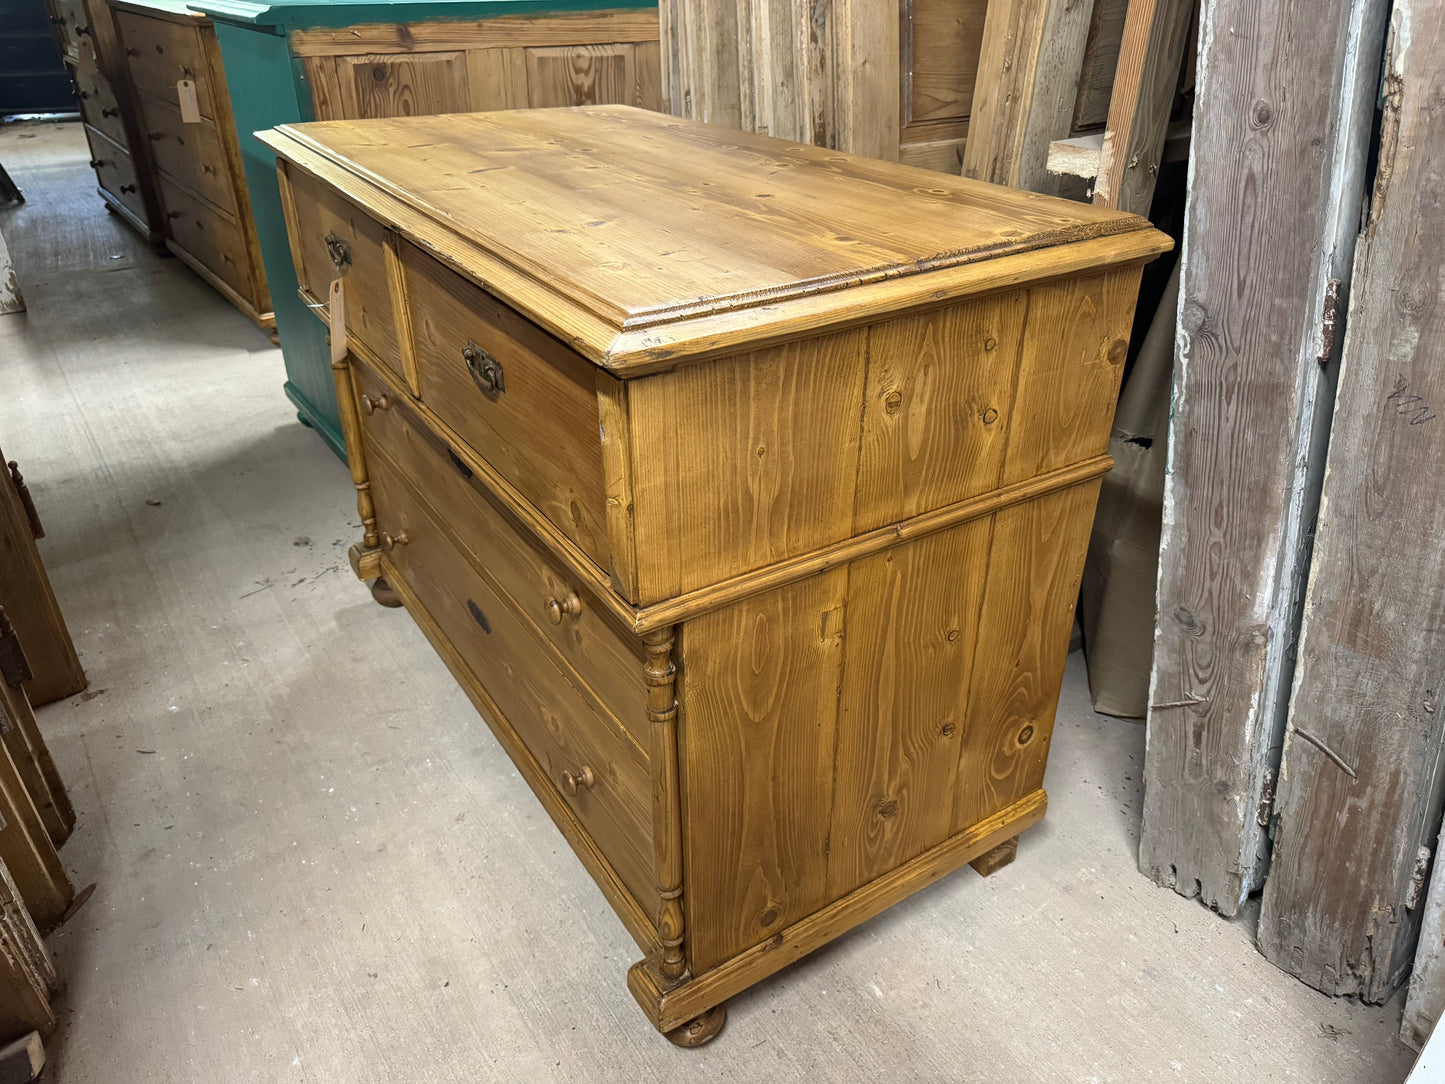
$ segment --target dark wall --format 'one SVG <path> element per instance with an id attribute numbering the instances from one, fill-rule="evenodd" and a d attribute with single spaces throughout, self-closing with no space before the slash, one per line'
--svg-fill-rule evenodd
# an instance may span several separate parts
<path id="1" fill-rule="evenodd" d="M 61 61 L 42 0 L 0 0 L 0 115 L 71 111 L 75 108 L 68 74 Z"/>

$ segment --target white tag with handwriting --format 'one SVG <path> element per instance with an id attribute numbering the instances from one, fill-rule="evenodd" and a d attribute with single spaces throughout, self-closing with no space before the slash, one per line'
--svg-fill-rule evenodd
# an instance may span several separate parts
<path id="1" fill-rule="evenodd" d="M 330 283 L 329 296 L 330 356 L 333 364 L 341 362 L 347 354 L 347 337 L 345 321 L 343 280 L 338 278 Z"/>
<path id="2" fill-rule="evenodd" d="M 199 123 L 201 119 L 195 82 L 191 79 L 182 79 L 177 82 L 177 90 L 179 106 L 183 123 Z"/>

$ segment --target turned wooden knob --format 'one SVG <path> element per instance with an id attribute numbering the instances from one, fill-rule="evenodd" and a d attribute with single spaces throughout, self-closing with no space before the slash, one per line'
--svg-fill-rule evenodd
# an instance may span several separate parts
<path id="1" fill-rule="evenodd" d="M 409 537 L 407 531 L 403 530 L 398 532 L 394 536 L 388 533 L 383 533 L 381 539 L 382 545 L 385 550 L 390 551 L 399 545 L 406 545 L 409 541 Z"/>
<path id="2" fill-rule="evenodd" d="M 564 792 L 570 796 L 577 794 L 579 788 L 589 789 L 595 784 L 595 775 L 592 768 L 584 765 L 575 773 L 569 770 L 564 770 L 561 774 L 561 784 Z"/>
<path id="3" fill-rule="evenodd" d="M 371 415 L 376 410 L 386 410 L 390 408 L 391 402 L 388 395 L 382 394 L 373 398 L 368 394 L 362 394 L 361 399 L 361 404 L 364 411 L 367 415 Z"/>
<path id="4" fill-rule="evenodd" d="M 548 598 L 546 605 L 547 613 L 552 623 L 560 625 L 564 614 L 575 616 L 582 612 L 582 603 L 576 592 L 568 593 L 567 598 L 560 600 L 556 597 Z"/>

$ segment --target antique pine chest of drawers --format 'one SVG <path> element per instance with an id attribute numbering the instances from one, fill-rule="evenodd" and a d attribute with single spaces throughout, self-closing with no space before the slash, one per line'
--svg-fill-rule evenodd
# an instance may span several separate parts
<path id="1" fill-rule="evenodd" d="M 1043 768 L 1142 265 L 1170 242 L 1134 216 L 616 106 L 287 125 L 261 136 L 276 152 L 298 282 L 331 327 L 333 366 L 363 528 L 352 562 L 361 578 L 385 581 L 435 645 L 644 952 L 627 983 L 653 1025 L 684 1045 L 707 1040 L 723 1022 L 724 1000 L 966 862 L 987 873 L 1012 857 L 1017 835 L 1044 815 Z"/>

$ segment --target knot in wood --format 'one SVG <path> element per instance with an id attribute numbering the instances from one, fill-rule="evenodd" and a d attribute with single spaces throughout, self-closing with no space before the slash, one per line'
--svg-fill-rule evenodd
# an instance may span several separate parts
<path id="1" fill-rule="evenodd" d="M 1017 742 L 1021 746 L 1027 745 L 1031 740 L 1035 732 L 1033 725 L 1025 725 L 1020 731 L 1017 738 Z"/>

